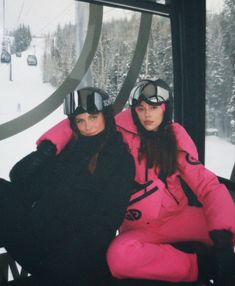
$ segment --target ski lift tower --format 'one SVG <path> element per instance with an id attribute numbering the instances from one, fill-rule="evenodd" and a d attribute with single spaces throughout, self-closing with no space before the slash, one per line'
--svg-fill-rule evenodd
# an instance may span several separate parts
<path id="1" fill-rule="evenodd" d="M 2 39 L 2 49 L 6 48 L 5 33 L 5 0 L 3 0 L 3 24 Z"/>

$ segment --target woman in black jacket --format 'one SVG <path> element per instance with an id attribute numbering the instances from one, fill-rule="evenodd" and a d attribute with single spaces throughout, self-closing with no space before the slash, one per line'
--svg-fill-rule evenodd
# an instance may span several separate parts
<path id="1" fill-rule="evenodd" d="M 10 172 L 11 182 L 0 179 L 0 243 L 4 245 L 13 258 L 20 263 L 23 268 L 45 283 L 60 285 L 91 285 L 108 286 L 109 273 L 105 260 L 106 250 L 122 221 L 127 207 L 134 176 L 134 162 L 121 136 L 116 130 L 110 106 L 105 108 L 104 103 L 107 98 L 107 94 L 97 88 L 83 88 L 67 96 L 64 103 L 65 111 L 69 118 L 74 138 L 58 156 L 56 156 L 56 147 L 49 141 L 43 141 L 38 147 L 37 151 L 31 153 L 16 164 Z"/>

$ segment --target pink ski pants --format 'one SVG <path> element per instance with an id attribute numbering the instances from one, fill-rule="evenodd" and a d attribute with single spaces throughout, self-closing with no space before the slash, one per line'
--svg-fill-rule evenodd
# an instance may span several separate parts
<path id="1" fill-rule="evenodd" d="M 111 272 L 114 277 L 121 279 L 129 278 L 136 279 L 159 280 L 174 282 L 185 282 L 196 281 L 198 276 L 197 255 L 186 253 L 176 249 L 169 243 L 184 241 L 200 241 L 211 245 L 212 243 L 208 235 L 208 231 L 204 217 L 201 209 L 194 207 L 188 207 L 180 214 L 169 218 L 164 221 L 138 229 L 134 228 L 133 222 L 133 228 L 121 232 L 111 243 L 107 252 L 107 261 Z"/>

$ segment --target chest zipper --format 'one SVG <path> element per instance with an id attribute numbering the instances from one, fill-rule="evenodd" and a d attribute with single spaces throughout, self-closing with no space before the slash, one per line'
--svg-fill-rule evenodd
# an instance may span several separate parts
<path id="1" fill-rule="evenodd" d="M 146 163 L 145 168 L 145 181 L 148 182 L 148 168 Z M 145 194 L 147 191 L 147 187 L 145 187 L 144 192 Z"/>
<path id="2" fill-rule="evenodd" d="M 179 205 L 179 201 L 170 190 L 168 187 L 167 181 L 165 181 L 166 189 L 168 192 L 172 197 L 175 201 L 177 205 Z"/>
<path id="3" fill-rule="evenodd" d="M 176 203 L 178 205 L 180 204 L 179 201 L 170 190 L 169 191 L 168 185 L 166 180 L 163 180 L 164 184 L 165 182 L 167 192 L 169 193 Z M 146 163 L 145 174 L 145 179 L 147 183 L 148 180 L 148 168 Z M 145 193 L 147 192 L 147 188 L 144 189 Z"/>

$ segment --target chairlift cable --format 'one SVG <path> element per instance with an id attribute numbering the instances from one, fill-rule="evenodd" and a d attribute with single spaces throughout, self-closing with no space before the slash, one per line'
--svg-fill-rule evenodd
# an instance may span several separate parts
<path id="1" fill-rule="evenodd" d="M 18 17 L 17 16 L 16 27 L 17 29 L 18 24 L 22 14 L 24 8 L 24 0 L 23 1 L 23 2 L 22 2 Z"/>
<path id="2" fill-rule="evenodd" d="M 30 5 L 28 9 L 24 15 L 25 19 L 27 17 L 29 13 L 32 9 L 33 5 L 35 5 L 35 1 L 33 0 L 31 0 L 31 1 Z"/>
<path id="3" fill-rule="evenodd" d="M 39 31 L 42 32 L 43 30 L 54 22 L 55 22 L 55 20 L 59 19 L 63 14 L 64 16 L 65 11 L 69 9 L 73 3 L 71 3 L 68 5 L 59 13 L 50 21 L 42 27 Z"/>

